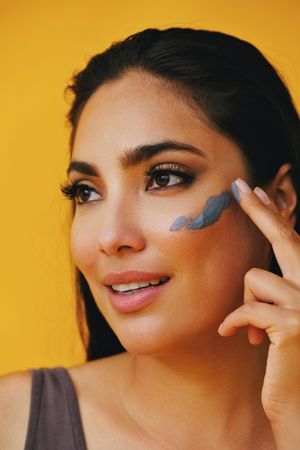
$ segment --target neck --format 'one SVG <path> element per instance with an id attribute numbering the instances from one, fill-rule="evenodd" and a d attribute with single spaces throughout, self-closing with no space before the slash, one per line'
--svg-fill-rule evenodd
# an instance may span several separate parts
<path id="1" fill-rule="evenodd" d="M 193 444 L 191 448 L 195 448 L 195 436 L 197 432 L 202 443 L 210 439 L 224 443 L 224 435 L 228 440 L 237 439 L 237 430 L 241 430 L 241 439 L 247 440 L 252 433 L 267 422 L 262 409 L 260 397 L 265 369 L 266 354 L 268 345 L 251 346 L 243 330 L 239 330 L 235 337 L 227 338 L 216 337 L 209 345 L 197 345 L 197 349 L 181 349 L 177 347 L 175 351 L 155 356 L 129 355 L 128 375 L 124 379 L 121 391 L 125 407 L 130 415 L 138 420 L 143 427 L 156 436 L 162 436 L 163 441 L 171 442 L 172 438 L 177 444 L 182 437 L 178 425 L 181 429 L 190 430 L 186 434 L 191 437 Z M 187 448 L 187 442 L 183 441 L 183 448 Z M 249 448 L 240 446 L 241 441 L 236 448 Z"/>

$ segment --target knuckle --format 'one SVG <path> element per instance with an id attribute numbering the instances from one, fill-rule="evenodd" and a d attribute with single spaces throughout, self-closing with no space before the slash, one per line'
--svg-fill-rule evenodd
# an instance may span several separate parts
<path id="1" fill-rule="evenodd" d="M 300 315 L 294 312 L 290 312 L 290 313 L 286 318 L 280 332 L 277 333 L 276 340 L 276 344 L 283 348 L 287 346 L 294 345 L 296 341 L 298 347 L 300 338 Z"/>
<path id="2" fill-rule="evenodd" d="M 250 314 L 254 311 L 255 307 L 256 306 L 254 302 L 248 302 L 244 304 L 244 311 L 246 314 Z"/>
<path id="3" fill-rule="evenodd" d="M 290 313 L 287 319 L 286 325 L 290 336 L 296 336 L 300 337 L 300 314 L 293 311 L 293 312 Z"/>
<path id="4" fill-rule="evenodd" d="M 252 202 L 252 206 L 257 209 L 262 210 L 264 210 L 266 206 L 262 203 L 260 199 L 256 198 L 258 197 L 257 196 L 253 197 Z"/>
<path id="5" fill-rule="evenodd" d="M 251 280 L 259 274 L 260 269 L 253 267 L 247 271 L 244 276 L 244 281 L 247 282 L 251 281 Z"/>
<path id="6" fill-rule="evenodd" d="M 278 231 L 279 239 L 285 241 L 299 242 L 299 236 L 294 229 L 289 227 L 285 225 L 282 225 L 279 229 Z"/>

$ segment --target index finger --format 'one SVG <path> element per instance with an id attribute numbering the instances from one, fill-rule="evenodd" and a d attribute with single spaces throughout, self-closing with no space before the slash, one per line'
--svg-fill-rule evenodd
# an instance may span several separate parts
<path id="1" fill-rule="evenodd" d="M 275 206 L 270 200 L 266 193 L 259 188 L 257 195 L 245 182 L 239 178 L 232 183 L 232 190 L 241 207 L 266 237 L 272 245 L 276 258 L 284 278 L 288 279 L 296 284 L 300 284 L 299 272 L 300 274 L 300 237 L 291 224 L 286 221 L 280 214 Z"/>

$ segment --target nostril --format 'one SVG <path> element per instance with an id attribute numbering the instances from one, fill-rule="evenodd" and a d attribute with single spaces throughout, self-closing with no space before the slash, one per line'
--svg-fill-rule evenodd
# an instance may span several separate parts
<path id="1" fill-rule="evenodd" d="M 118 255 L 140 251 L 145 247 L 144 243 L 145 242 L 136 240 L 138 241 L 132 242 L 132 245 L 126 244 L 121 244 L 118 242 L 108 241 L 100 243 L 99 242 L 98 248 L 100 252 L 105 254 L 108 255 Z"/>
<path id="2" fill-rule="evenodd" d="M 132 248 L 128 245 L 122 245 L 118 247 L 117 250 L 119 252 L 123 250 L 127 250 Z"/>

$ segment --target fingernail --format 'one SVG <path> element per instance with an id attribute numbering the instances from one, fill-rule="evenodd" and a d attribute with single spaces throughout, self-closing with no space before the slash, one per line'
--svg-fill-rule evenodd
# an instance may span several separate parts
<path id="1" fill-rule="evenodd" d="M 231 186 L 232 192 L 234 196 L 238 203 L 239 201 L 240 203 L 240 197 L 237 185 L 236 184 L 234 180 L 231 184 Z"/>
<path id="2" fill-rule="evenodd" d="M 235 198 L 239 203 L 240 201 L 240 192 L 247 193 L 252 192 L 251 188 L 248 185 L 245 181 L 239 178 L 237 179 L 231 183 L 232 192 Z"/>
<path id="3" fill-rule="evenodd" d="M 254 192 L 257 196 L 263 203 L 267 205 L 271 203 L 270 199 L 264 190 L 263 190 L 259 187 L 255 187 Z"/>
<path id="4" fill-rule="evenodd" d="M 248 193 L 252 192 L 252 190 L 246 182 L 240 178 L 239 178 L 235 180 L 235 182 L 239 190 L 244 193 Z"/>
<path id="5" fill-rule="evenodd" d="M 218 329 L 218 332 L 219 334 L 223 326 L 223 324 L 222 322 Z"/>

